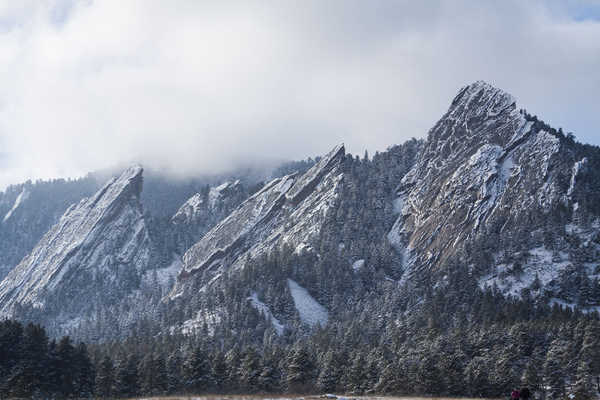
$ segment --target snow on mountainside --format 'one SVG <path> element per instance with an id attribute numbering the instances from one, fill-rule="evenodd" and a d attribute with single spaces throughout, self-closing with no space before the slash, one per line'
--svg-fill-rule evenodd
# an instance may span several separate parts
<path id="1" fill-rule="evenodd" d="M 25 187 L 24 187 L 21 192 L 16 199 L 15 202 L 12 207 L 6 214 L 4 217 L 2 222 L 6 222 L 11 216 L 16 209 L 29 197 L 30 193 Z"/>
<path id="2" fill-rule="evenodd" d="M 284 326 L 278 319 L 274 317 L 268 305 L 260 301 L 256 292 L 253 292 L 251 296 L 247 299 L 251 302 L 251 305 L 263 315 L 266 320 L 270 321 L 278 335 L 281 336 L 284 331 Z"/>
<path id="3" fill-rule="evenodd" d="M 536 274 L 557 294 L 559 286 L 553 287 L 562 271 L 569 266 L 576 270 L 583 270 L 582 252 L 589 261 L 598 260 L 600 248 L 594 241 L 581 241 L 582 236 L 565 229 L 565 223 L 574 223 L 580 229 L 593 232 L 589 234 L 596 239 L 599 233 L 595 216 L 581 207 L 577 200 L 585 191 L 578 179 L 586 173 L 587 158 L 579 159 L 575 145 L 543 124 L 516 108 L 515 99 L 510 95 L 481 81 L 463 88 L 453 101 L 448 111 L 432 129 L 416 164 L 400 183 L 395 207 L 401 214 L 387 237 L 403 256 L 407 279 L 422 278 L 432 272 L 442 272 L 445 267 L 459 263 L 470 265 L 484 275 L 482 285 L 498 284 L 508 293 L 516 294 L 531 284 Z M 542 252 L 545 244 L 554 248 Z M 556 254 L 548 259 L 546 251 Z M 515 268 L 520 272 L 508 277 Z"/>
<path id="4" fill-rule="evenodd" d="M 0 316 L 12 316 L 18 309 L 20 317 L 28 313 L 42 320 L 53 318 L 53 322 L 68 324 L 98 309 L 101 304 L 111 304 L 119 301 L 124 293 L 129 292 L 146 270 L 150 260 L 150 242 L 139 198 L 142 187 L 142 167 L 128 168 L 119 178 L 113 178 L 93 196 L 71 206 L 56 225 L 44 236 L 33 250 L 0 284 Z"/>
<path id="5" fill-rule="evenodd" d="M 394 288 L 419 303 L 422 284 L 439 288 L 464 273 L 475 288 L 496 287 L 506 295 L 531 296 L 556 303 L 596 310 L 600 301 L 600 150 L 580 144 L 517 108 L 514 97 L 481 81 L 463 88 L 424 142 L 414 141 L 368 158 L 346 156 L 343 144 L 338 146 L 304 172 L 285 175 L 252 189 L 231 177 L 178 191 L 158 190 L 157 205 L 173 199 L 167 214 L 156 217 L 144 213 L 141 204 L 142 168 L 133 166 L 92 195 L 71 206 L 23 260 L 0 283 L 0 316 L 15 316 L 47 324 L 53 333 L 75 332 L 88 337 L 108 338 L 126 334 L 150 321 L 165 332 L 217 334 L 229 329 L 265 329 L 279 336 L 336 322 L 349 308 L 377 301 L 377 309 L 390 306 L 374 295 L 373 287 Z M 0 230 L 25 222 L 35 194 L 19 187 L 0 200 Z"/>
<path id="6" fill-rule="evenodd" d="M 302 287 L 296 282 L 288 278 L 288 285 L 296 308 L 300 315 L 302 321 L 312 327 L 319 325 L 324 326 L 328 323 L 328 311 L 311 296 L 306 289 Z"/>
<path id="7" fill-rule="evenodd" d="M 181 249 L 182 254 L 202 238 L 205 233 L 228 215 L 243 201 L 249 196 L 246 188 L 238 179 L 233 182 L 226 182 L 214 187 L 207 187 L 203 192 L 197 193 L 187 200 L 172 217 L 171 221 L 178 233 L 178 244 Z"/>
<path id="8" fill-rule="evenodd" d="M 248 255 L 255 257 L 285 243 L 295 248 L 305 245 L 316 238 L 326 212 L 336 198 L 338 185 L 342 178 L 341 172 L 337 168 L 341 159 L 345 155 L 344 147 L 339 145 L 302 176 L 290 175 L 275 179 L 243 203 L 225 219 L 209 232 L 184 255 L 184 266 L 172 296 L 178 295 L 187 285 L 189 280 L 200 279 L 205 283 L 220 275 L 223 269 L 232 265 L 239 267 Z"/>

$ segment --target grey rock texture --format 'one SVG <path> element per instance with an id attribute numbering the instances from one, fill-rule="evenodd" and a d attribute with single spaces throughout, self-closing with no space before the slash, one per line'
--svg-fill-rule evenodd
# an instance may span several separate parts
<path id="1" fill-rule="evenodd" d="M 181 296 L 190 286 L 190 281 L 199 280 L 204 284 L 220 277 L 223 271 L 231 267 L 241 267 L 248 257 L 255 257 L 285 244 L 301 251 L 309 248 L 318 237 L 321 225 L 325 222 L 325 214 L 337 197 L 339 185 L 343 177 L 339 167 L 345 152 L 343 144 L 335 148 L 304 174 L 299 176 L 292 174 L 273 180 L 243 203 L 225 219 L 203 236 L 201 240 L 186 252 L 183 258 L 184 265 L 171 296 L 173 298 Z"/>
<path id="2" fill-rule="evenodd" d="M 508 293 L 520 296 L 520 290 L 530 286 L 537 277 L 547 285 L 556 285 L 562 271 L 570 266 L 585 273 L 594 270 L 600 247 L 591 239 L 598 236 L 598 217 L 578 200 L 582 193 L 591 193 L 582 177 L 586 172 L 587 158 L 582 156 L 575 143 L 518 109 L 512 96 L 484 82 L 477 82 L 462 89 L 453 101 L 448 111 L 432 129 L 416 164 L 400 183 L 396 202 L 401 214 L 387 237 L 402 255 L 406 270 L 405 279 L 423 279 L 437 273 L 444 274 L 447 267 L 459 265 L 470 268 L 483 275 L 482 285 L 497 285 Z M 576 255 L 586 253 L 583 261 Z"/>
<path id="3" fill-rule="evenodd" d="M 92 197 L 84 199 L 78 204 L 71 206 L 52 229 L 44 236 L 31 252 L 0 284 L 0 315 L 7 317 L 18 313 L 36 315 L 43 320 L 53 319 L 65 325 L 76 323 L 78 319 L 101 308 L 118 302 L 138 284 L 150 261 L 151 247 L 139 198 L 142 187 L 142 167 L 131 167 L 118 178 L 110 181 Z"/>

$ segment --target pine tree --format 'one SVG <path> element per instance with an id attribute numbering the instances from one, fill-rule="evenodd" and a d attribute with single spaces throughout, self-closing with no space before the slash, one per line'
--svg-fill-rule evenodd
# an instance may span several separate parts
<path id="1" fill-rule="evenodd" d="M 563 358 L 568 344 L 562 338 L 557 338 L 551 342 L 549 349 L 547 353 L 543 368 L 544 372 L 544 386 L 549 387 L 549 393 L 550 399 L 560 399 L 565 393 L 565 378 L 566 374 L 563 368 Z"/>
<path id="2" fill-rule="evenodd" d="M 94 368 L 88 353 L 87 346 L 82 342 L 76 346 L 73 365 L 74 375 L 74 393 L 76 397 L 83 398 L 91 397 L 93 393 L 95 376 Z"/>
<path id="3" fill-rule="evenodd" d="M 277 368 L 270 363 L 266 363 L 262 368 L 258 377 L 258 386 L 262 391 L 269 392 L 273 392 L 279 388 L 279 374 Z"/>
<path id="4" fill-rule="evenodd" d="M 595 385 L 594 378 L 591 371 L 590 363 L 582 359 L 579 362 L 575 377 L 575 383 L 573 389 L 575 396 L 575 400 L 590 400 L 595 398 Z"/>
<path id="5" fill-rule="evenodd" d="M 526 365 L 525 369 L 522 376 L 521 381 L 522 386 L 530 388 L 531 391 L 537 391 L 541 388 L 543 383 L 542 378 L 540 374 L 539 361 L 534 360 L 530 360 Z"/>
<path id="6" fill-rule="evenodd" d="M 225 363 L 227 367 L 227 375 L 226 386 L 232 390 L 236 390 L 239 386 L 239 366 L 241 362 L 238 348 L 235 346 L 225 354 Z"/>
<path id="7" fill-rule="evenodd" d="M 100 363 L 96 376 L 95 387 L 95 394 L 101 398 L 109 398 L 113 396 L 114 390 L 115 379 L 114 378 L 114 365 L 112 360 L 109 356 L 105 356 Z"/>
<path id="8" fill-rule="evenodd" d="M 204 351 L 200 347 L 196 347 L 188 356 L 184 362 L 183 371 L 183 375 L 184 385 L 187 390 L 192 392 L 199 393 L 205 391 L 210 387 L 211 381 L 211 372 L 207 357 Z"/>
<path id="9" fill-rule="evenodd" d="M 366 389 L 367 378 L 366 369 L 366 361 L 362 353 L 363 352 L 358 352 L 353 360 L 352 364 L 348 372 L 346 380 L 347 384 L 347 388 L 352 394 L 356 394 L 360 395 L 364 393 Z"/>
<path id="10" fill-rule="evenodd" d="M 314 365 L 306 348 L 302 345 L 299 345 L 290 351 L 287 364 L 287 372 L 286 381 L 289 391 L 300 393 L 307 391 L 310 387 L 314 374 Z"/>
<path id="11" fill-rule="evenodd" d="M 75 370 L 76 364 L 76 352 L 69 336 L 65 336 L 60 341 L 57 346 L 56 352 L 57 356 L 57 364 L 56 366 L 60 372 L 58 392 L 62 397 L 68 397 L 74 393 L 75 393 L 76 380 L 74 379 L 78 371 Z"/>
<path id="12" fill-rule="evenodd" d="M 181 370 L 181 366 L 182 362 L 178 352 L 175 352 L 168 357 L 166 362 L 168 382 L 167 387 L 167 392 L 170 394 L 174 394 L 179 392 L 181 388 L 182 383 Z"/>
<path id="13" fill-rule="evenodd" d="M 25 328 L 23 335 L 21 360 L 13 369 L 13 371 L 8 381 L 12 394 L 21 397 L 29 397 L 41 394 L 46 385 L 46 375 L 48 368 L 48 338 L 44 329 L 40 325 L 36 325 L 29 323 Z"/>
<path id="14" fill-rule="evenodd" d="M 19 364 L 23 355 L 22 349 L 23 341 L 23 328 L 21 324 L 15 321 L 8 320 L 0 321 L 0 398 L 7 397 L 11 390 L 10 377 L 14 370 L 15 366 Z"/>
<path id="15" fill-rule="evenodd" d="M 134 353 L 129 355 L 121 357 L 115 372 L 116 388 L 116 395 L 127 398 L 136 396 L 140 390 L 138 368 L 138 360 Z"/>
<path id="16" fill-rule="evenodd" d="M 374 388 L 377 393 L 388 394 L 396 394 L 403 393 L 404 384 L 402 374 L 402 370 L 399 364 L 393 361 L 385 363 L 383 367 L 380 375 L 378 380 L 375 385 Z"/>
<path id="17" fill-rule="evenodd" d="M 258 377 L 261 371 L 260 359 L 254 348 L 251 347 L 246 350 L 244 357 L 243 356 L 238 374 L 240 379 L 240 383 L 243 389 L 247 391 L 252 392 L 256 391 L 258 387 Z"/>
<path id="18" fill-rule="evenodd" d="M 340 370 L 335 356 L 332 350 L 329 350 L 325 355 L 323 365 L 317 379 L 317 386 L 321 391 L 328 392 L 332 392 L 336 391 L 340 377 Z"/>

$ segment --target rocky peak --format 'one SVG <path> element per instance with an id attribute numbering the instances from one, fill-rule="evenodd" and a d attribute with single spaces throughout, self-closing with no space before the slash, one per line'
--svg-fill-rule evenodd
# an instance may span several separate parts
<path id="1" fill-rule="evenodd" d="M 182 254 L 194 244 L 199 241 L 206 232 L 226 217 L 239 205 L 248 197 L 248 189 L 238 180 L 231 182 L 225 182 L 218 186 L 207 188 L 203 191 L 194 195 L 183 204 L 171 219 L 177 235 L 177 245 L 179 248 L 179 253 Z"/>
<path id="2" fill-rule="evenodd" d="M 71 206 L 54 226 L 44 236 L 28 256 L 23 259 L 19 265 L 12 270 L 0 284 L 0 315 L 10 316 L 16 307 L 31 313 L 39 312 L 41 320 L 53 316 L 65 323 L 82 315 L 82 310 L 90 311 L 101 303 L 114 302 L 119 298 L 118 292 L 129 290 L 132 283 L 122 276 L 140 276 L 147 266 L 150 258 L 150 242 L 139 199 L 142 188 L 142 167 L 135 166 L 126 170 L 117 178 L 112 179 L 94 195 Z"/>
<path id="3" fill-rule="evenodd" d="M 212 187 L 205 192 L 195 194 L 182 205 L 172 218 L 173 223 L 178 224 L 191 224 L 210 215 L 215 215 L 223 208 L 227 208 L 228 203 L 236 202 L 236 199 L 245 195 L 245 189 L 239 180 L 232 182 L 225 182 L 218 186 Z"/>
<path id="4" fill-rule="evenodd" d="M 447 112 L 430 131 L 420 160 L 438 169 L 447 163 L 458 163 L 474 154 L 484 144 L 504 147 L 510 142 L 518 139 L 520 135 L 524 134 L 526 121 L 516 108 L 516 102 L 513 96 L 482 81 L 478 81 L 461 89 L 452 102 Z"/>
<path id="5" fill-rule="evenodd" d="M 257 256 L 285 243 L 294 247 L 301 246 L 309 247 L 308 243 L 317 238 L 320 227 L 325 222 L 325 215 L 337 196 L 339 183 L 342 178 L 339 166 L 345 154 L 344 145 L 336 147 L 303 175 L 293 174 L 276 179 L 268 183 L 258 192 L 246 200 L 227 217 L 207 233 L 184 254 L 184 265 L 172 297 L 177 297 L 188 285 L 188 281 L 199 280 L 205 283 L 220 276 L 223 270 L 232 266 L 241 266 L 246 256 Z"/>
<path id="6" fill-rule="evenodd" d="M 449 117 L 467 122 L 476 118 L 486 118 L 490 116 L 498 115 L 508 109 L 514 108 L 516 101 L 513 96 L 483 81 L 477 81 L 462 88 L 452 102 L 447 114 Z"/>
<path id="7" fill-rule="evenodd" d="M 508 248 L 544 246 L 539 240 L 544 230 L 551 229 L 547 236 L 561 231 L 570 217 L 564 211 L 575 208 L 569 194 L 577 190 L 570 187 L 570 182 L 577 182 L 577 176 L 586 164 L 575 157 L 573 152 L 556 133 L 519 112 L 512 96 L 483 82 L 477 82 L 462 89 L 454 99 L 448 111 L 432 129 L 416 164 L 400 183 L 396 202 L 401 213 L 389 235 L 390 240 L 402 254 L 409 276 L 423 276 L 424 271 L 440 270 L 455 261 L 484 269 L 493 264 L 500 247 Z M 556 238 L 557 242 L 568 242 L 569 238 Z M 473 252 L 474 247 L 486 249 Z"/>

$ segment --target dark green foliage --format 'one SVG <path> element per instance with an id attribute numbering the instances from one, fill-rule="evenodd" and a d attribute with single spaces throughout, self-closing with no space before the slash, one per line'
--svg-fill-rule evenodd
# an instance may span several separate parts
<path id="1" fill-rule="evenodd" d="M 95 394 L 102 398 L 108 398 L 112 397 L 115 393 L 115 370 L 114 365 L 112 360 L 109 356 L 105 356 L 99 364 L 97 370 L 95 385 Z"/>
<path id="2" fill-rule="evenodd" d="M 16 397 L 56 397 L 60 398 L 77 397 L 88 397 L 92 395 L 94 387 L 94 370 L 85 345 L 82 343 L 74 347 L 69 337 L 63 337 L 57 344 L 54 340 L 49 342 L 45 329 L 39 325 L 29 324 L 24 328 L 17 321 L 5 320 L 0 322 L 0 398 L 9 396 Z"/>
<path id="3" fill-rule="evenodd" d="M 297 393 L 308 392 L 314 385 L 314 381 L 313 383 L 315 368 L 313 362 L 306 346 L 299 344 L 291 349 L 287 358 L 286 379 L 287 387 L 290 392 Z"/>

